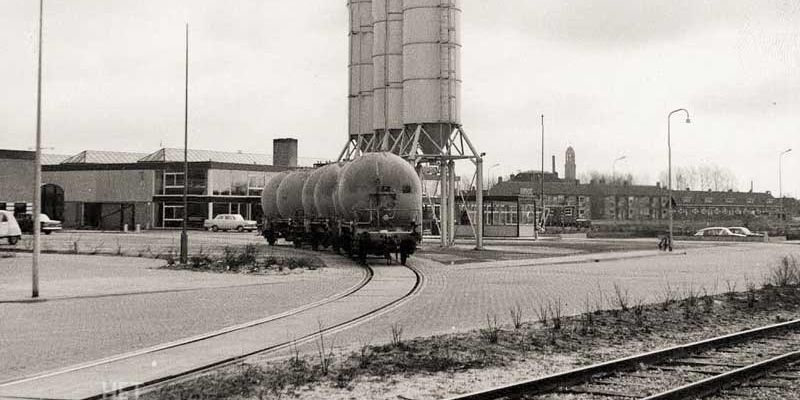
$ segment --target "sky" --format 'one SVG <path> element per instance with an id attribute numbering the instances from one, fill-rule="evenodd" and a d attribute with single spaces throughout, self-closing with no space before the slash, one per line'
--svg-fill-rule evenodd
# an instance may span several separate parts
<path id="1" fill-rule="evenodd" d="M 789 147 L 795 150 L 783 157 L 783 193 L 800 196 L 800 4 L 795 0 L 503 0 L 462 0 L 463 126 L 473 142 L 486 156 L 487 175 L 503 175 L 540 166 L 541 115 L 545 116 L 545 166 L 550 169 L 550 154 L 556 154 L 558 171 L 562 173 L 566 146 L 575 147 L 579 174 L 591 171 L 610 172 L 615 158 L 617 173 L 631 173 L 642 183 L 654 184 L 667 166 L 667 113 L 678 108 L 688 108 L 693 123 L 687 125 L 679 115 L 672 119 L 673 166 L 715 165 L 729 168 L 736 175 L 739 189 L 778 192 L 778 154 Z M 273 137 L 298 137 L 300 163 L 336 158 L 347 137 L 347 97 L 348 15 L 345 0 L 276 1 L 272 0 L 45 0 L 43 91 L 43 145 L 48 153 L 73 154 L 86 149 L 152 153 L 161 146 L 183 147 L 184 23 L 190 23 L 190 148 L 270 153 Z M 0 148 L 29 149 L 34 145 L 36 98 L 36 38 L 38 2 L 31 0 L 0 0 Z"/>

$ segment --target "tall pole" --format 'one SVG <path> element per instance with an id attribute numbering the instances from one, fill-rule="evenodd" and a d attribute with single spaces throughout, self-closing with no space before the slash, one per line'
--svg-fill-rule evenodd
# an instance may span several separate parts
<path id="1" fill-rule="evenodd" d="M 32 298 L 39 298 L 39 266 L 41 247 L 40 239 L 41 235 L 40 217 L 41 209 L 41 186 L 42 182 L 41 159 L 41 109 L 42 87 L 42 55 L 43 9 L 43 0 L 40 0 L 38 42 L 37 91 L 36 128 L 34 171 L 33 226 L 33 243 L 32 266 Z"/>
<path id="2" fill-rule="evenodd" d="M 482 155 L 476 159 L 476 219 L 477 223 L 476 230 L 476 250 L 483 250 L 483 225 L 484 221 L 483 208 L 483 157 Z"/>
<path id="3" fill-rule="evenodd" d="M 690 119 L 689 112 L 685 109 L 681 108 L 673 111 L 668 114 L 668 192 L 669 196 L 668 200 L 669 216 L 669 237 L 668 248 L 671 252 L 673 248 L 673 209 L 672 202 L 673 204 L 672 185 L 671 160 L 671 119 L 672 115 L 678 112 L 686 112 L 686 123 L 690 123 Z"/>
<path id="4" fill-rule="evenodd" d="M 183 178 L 183 214 L 181 238 L 180 263 L 184 264 L 188 264 L 188 235 L 187 231 L 188 213 L 188 135 L 188 82 L 189 42 L 189 26 L 186 22 L 185 57 L 185 94 L 184 125 L 184 164 L 183 169 L 184 173 Z"/>
<path id="5" fill-rule="evenodd" d="M 785 221 L 784 208 L 784 203 L 782 191 L 782 157 L 793 150 L 790 148 L 779 154 L 779 186 L 780 208 L 780 219 Z"/>
<path id="6" fill-rule="evenodd" d="M 545 163 L 544 136 L 545 132 L 544 127 L 544 116 L 542 113 L 541 118 L 541 167 L 540 184 L 541 198 L 542 218 L 542 222 L 541 226 L 544 231 L 545 228 L 545 204 L 544 193 Z"/>

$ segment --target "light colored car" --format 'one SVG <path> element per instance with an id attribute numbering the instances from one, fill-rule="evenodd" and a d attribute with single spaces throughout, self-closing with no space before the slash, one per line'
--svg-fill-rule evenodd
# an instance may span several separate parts
<path id="1" fill-rule="evenodd" d="M 220 214 L 213 219 L 204 221 L 204 228 L 215 232 L 220 230 L 224 231 L 235 230 L 240 232 L 245 231 L 253 231 L 258 229 L 256 221 L 246 220 L 239 214 Z"/>
<path id="2" fill-rule="evenodd" d="M 713 237 L 746 237 L 746 235 L 732 232 L 731 230 L 725 227 L 710 227 L 699 230 L 694 236 Z"/>
<path id="3" fill-rule="evenodd" d="M 0 211 L 0 239 L 7 238 L 9 244 L 14 245 L 18 242 L 21 237 L 22 232 L 12 212 L 4 211 Z"/>
<path id="4" fill-rule="evenodd" d="M 44 234 L 48 235 L 56 231 L 62 230 L 62 225 L 61 221 L 55 220 L 50 219 L 48 215 L 44 214 L 40 214 L 40 231 Z M 19 225 L 24 233 L 33 233 L 33 219 L 32 215 L 26 215 L 24 219 L 18 220 Z"/>
<path id="5" fill-rule="evenodd" d="M 750 231 L 748 228 L 744 227 L 730 227 L 728 228 L 732 233 L 752 237 L 759 237 L 763 236 L 763 234 Z"/>

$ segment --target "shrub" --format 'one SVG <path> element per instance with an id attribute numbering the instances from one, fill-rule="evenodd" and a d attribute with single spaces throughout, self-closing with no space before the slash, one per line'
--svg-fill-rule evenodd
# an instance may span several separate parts
<path id="1" fill-rule="evenodd" d="M 780 264 L 771 268 L 768 273 L 766 280 L 767 283 L 773 286 L 780 287 L 786 287 L 800 285 L 800 268 L 798 265 L 797 259 L 791 255 L 787 255 L 782 258 Z"/>
<path id="2" fill-rule="evenodd" d="M 480 333 L 483 338 L 490 344 L 494 344 L 498 343 L 499 339 L 499 335 L 500 329 L 497 320 L 497 316 L 491 316 L 487 313 L 487 326 L 485 329 L 481 329 Z"/>

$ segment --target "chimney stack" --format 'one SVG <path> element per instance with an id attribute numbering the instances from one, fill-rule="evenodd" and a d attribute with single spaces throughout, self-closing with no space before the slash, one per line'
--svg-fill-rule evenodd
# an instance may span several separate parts
<path id="1" fill-rule="evenodd" d="M 554 155 L 552 155 L 552 170 L 553 174 L 556 174 L 556 156 Z"/>
<path id="2" fill-rule="evenodd" d="M 273 166 L 293 167 L 297 167 L 298 164 L 297 159 L 297 153 L 298 143 L 297 139 L 289 138 L 279 138 L 273 140 Z"/>

